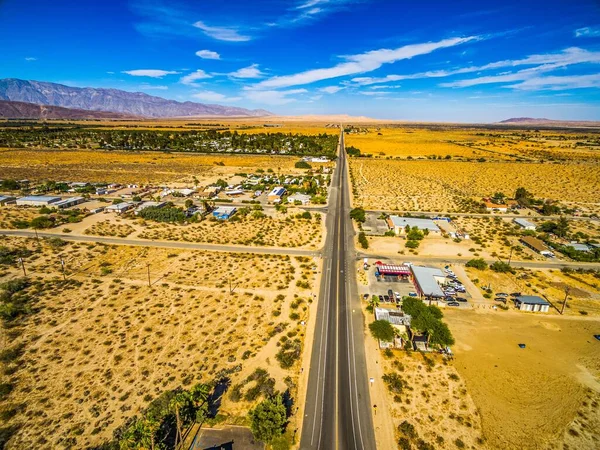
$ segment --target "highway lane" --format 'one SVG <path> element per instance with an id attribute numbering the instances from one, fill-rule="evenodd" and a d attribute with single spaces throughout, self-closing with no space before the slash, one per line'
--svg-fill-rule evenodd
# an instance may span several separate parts
<path id="1" fill-rule="evenodd" d="M 354 275 L 354 251 L 353 230 L 349 215 L 349 189 L 343 135 L 341 133 L 339 157 L 332 180 L 329 201 L 329 212 L 326 220 L 327 236 L 323 254 L 324 273 L 322 278 L 313 345 L 300 445 L 300 449 L 339 449 L 366 450 L 375 449 L 373 427 L 370 409 L 369 392 L 363 338 L 363 319 L 356 291 Z"/>
<path id="2" fill-rule="evenodd" d="M 208 244 L 171 241 L 161 241 L 112 237 L 78 235 L 50 232 L 37 232 L 29 230 L 0 230 L 0 235 L 33 238 L 37 236 L 41 238 L 59 238 L 68 241 L 79 242 L 100 243 L 110 245 L 121 245 L 177 249 L 243 253 L 251 253 L 298 256 L 320 256 L 320 250 L 309 250 L 289 248 L 257 247 L 252 246 L 232 245 Z"/>

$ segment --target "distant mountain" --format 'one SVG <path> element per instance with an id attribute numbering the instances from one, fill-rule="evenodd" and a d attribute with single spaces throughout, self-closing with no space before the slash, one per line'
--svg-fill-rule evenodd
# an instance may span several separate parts
<path id="1" fill-rule="evenodd" d="M 590 127 L 595 128 L 600 127 L 600 122 L 596 121 L 579 121 L 559 120 L 555 120 L 544 118 L 536 118 L 520 117 L 518 118 L 511 118 L 498 122 L 499 124 L 516 125 L 546 126 L 551 127 L 567 127 L 588 128 Z"/>
<path id="2" fill-rule="evenodd" d="M 67 120 L 88 119 L 131 119 L 136 118 L 136 116 L 112 112 L 94 111 L 75 109 L 21 102 L 0 100 L 0 118 L 11 119 L 63 119 Z"/>
<path id="3" fill-rule="evenodd" d="M 115 89 L 93 88 L 80 88 L 47 82 L 31 81 L 9 78 L 0 80 L 0 100 L 18 101 L 43 105 L 48 105 L 92 111 L 105 111 L 131 115 L 155 118 L 188 117 L 199 116 L 235 116 L 256 117 L 272 115 L 269 111 L 261 110 L 250 110 L 243 108 L 191 102 L 179 102 L 145 94 L 140 92 L 129 92 Z"/>
<path id="4" fill-rule="evenodd" d="M 543 123 L 550 122 L 552 121 L 550 119 L 542 118 L 540 118 L 518 117 L 520 118 L 511 118 L 498 122 L 501 123 L 505 123 L 509 124 L 514 123 Z"/>

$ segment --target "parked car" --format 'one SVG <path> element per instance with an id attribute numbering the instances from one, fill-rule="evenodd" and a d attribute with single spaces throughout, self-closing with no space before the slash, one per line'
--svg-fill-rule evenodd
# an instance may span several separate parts
<path id="1" fill-rule="evenodd" d="M 455 297 L 454 300 L 460 302 L 467 302 L 467 299 L 463 297 Z"/>
<path id="2" fill-rule="evenodd" d="M 378 296 L 380 302 L 383 302 L 384 301 L 384 297 L 381 295 Z"/>
<path id="3" fill-rule="evenodd" d="M 518 297 L 522 295 L 522 293 L 518 292 L 514 292 L 509 295 L 512 297 Z"/>
<path id="4" fill-rule="evenodd" d="M 449 302 L 450 302 L 454 301 L 454 298 L 450 296 L 446 296 L 444 299 L 444 301 Z"/>
<path id="5" fill-rule="evenodd" d="M 448 302 L 447 305 L 450 306 L 456 307 L 460 306 L 460 303 L 459 303 L 455 301 L 451 301 L 453 302 Z"/>
<path id="6" fill-rule="evenodd" d="M 506 304 L 507 301 L 506 298 L 502 297 L 497 297 L 493 300 L 500 302 L 503 302 L 501 303 Z"/>
<path id="7" fill-rule="evenodd" d="M 384 302 L 388 302 L 390 301 L 390 297 L 387 295 L 382 296 L 384 297 Z"/>
<path id="8" fill-rule="evenodd" d="M 496 296 L 499 297 L 507 297 L 510 296 L 506 293 L 497 293 Z"/>
<path id="9" fill-rule="evenodd" d="M 411 297 L 416 297 L 418 296 L 416 292 L 410 292 L 408 295 Z"/>
<path id="10" fill-rule="evenodd" d="M 366 300 L 368 300 L 370 296 L 368 295 L 370 294 L 366 293 L 363 295 L 363 299 Z"/>
<path id="11" fill-rule="evenodd" d="M 390 288 L 387 292 L 388 296 L 391 298 L 395 297 L 394 296 L 394 293 Z"/>
<path id="12" fill-rule="evenodd" d="M 404 265 L 408 267 L 410 267 L 414 264 L 411 262 L 403 262 L 403 266 Z"/>

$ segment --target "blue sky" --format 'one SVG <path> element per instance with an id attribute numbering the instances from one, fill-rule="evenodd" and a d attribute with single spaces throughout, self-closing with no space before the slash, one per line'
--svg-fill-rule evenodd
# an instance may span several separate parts
<path id="1" fill-rule="evenodd" d="M 595 0 L 490 2 L 480 1 L 275 0 L 216 0 L 180 1 L 146 0 L 86 2 L 69 0 L 40 1 L 0 0 L 0 76 L 57 82 L 75 86 L 110 87 L 175 99 L 267 109 L 280 114 L 349 114 L 391 119 L 442 121 L 486 122 L 521 116 L 600 121 L 600 4 Z"/>

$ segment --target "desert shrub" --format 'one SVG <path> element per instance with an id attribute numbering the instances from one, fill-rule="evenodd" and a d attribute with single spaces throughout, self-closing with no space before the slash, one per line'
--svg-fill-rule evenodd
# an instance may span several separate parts
<path id="1" fill-rule="evenodd" d="M 304 161 L 299 161 L 295 163 L 295 168 L 304 169 L 311 169 L 312 167 L 308 162 Z"/>
<path id="2" fill-rule="evenodd" d="M 496 272 L 501 273 L 515 273 L 514 269 L 507 263 L 501 261 L 497 261 L 490 265 L 490 269 Z"/>
<path id="3" fill-rule="evenodd" d="M 281 367 L 285 369 L 292 367 L 295 363 L 300 357 L 302 348 L 301 341 L 298 339 L 290 340 L 292 339 L 286 339 L 282 344 L 280 349 L 278 353 L 276 354 L 276 358 L 279 362 Z"/>
<path id="4" fill-rule="evenodd" d="M 470 267 L 475 268 L 479 270 L 483 270 L 487 269 L 488 265 L 487 264 L 483 258 L 474 258 L 476 259 L 472 259 L 465 264 L 466 267 Z"/>
<path id="5" fill-rule="evenodd" d="M 406 386 L 407 388 L 407 383 L 396 373 L 388 373 L 383 375 L 382 379 L 388 388 L 391 392 L 397 394 L 401 394 Z"/>
<path id="6" fill-rule="evenodd" d="M 407 438 L 412 439 L 416 437 L 417 435 L 414 425 L 405 420 L 398 427 L 398 431 L 406 436 Z"/>
<path id="7" fill-rule="evenodd" d="M 369 246 L 368 240 L 364 232 L 360 232 L 358 235 L 358 240 L 360 244 L 363 249 L 367 249 Z"/>

